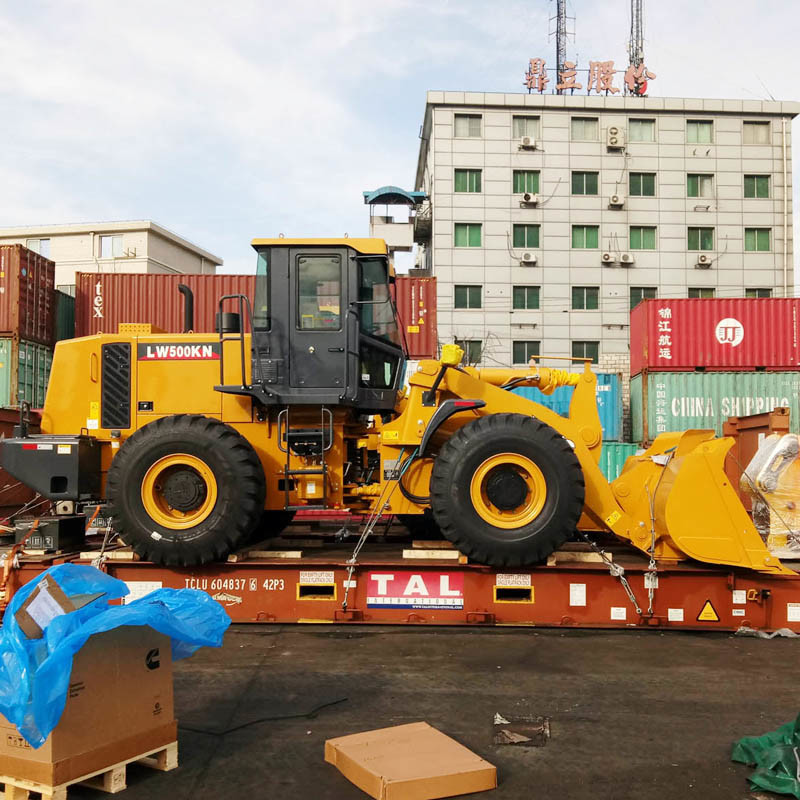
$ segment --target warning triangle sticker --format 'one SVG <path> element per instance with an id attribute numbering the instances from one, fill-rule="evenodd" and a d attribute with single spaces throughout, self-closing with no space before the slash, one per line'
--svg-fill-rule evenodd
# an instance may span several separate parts
<path id="1" fill-rule="evenodd" d="M 720 619 L 710 600 L 707 599 L 697 618 L 698 621 L 705 621 L 718 622 Z"/>

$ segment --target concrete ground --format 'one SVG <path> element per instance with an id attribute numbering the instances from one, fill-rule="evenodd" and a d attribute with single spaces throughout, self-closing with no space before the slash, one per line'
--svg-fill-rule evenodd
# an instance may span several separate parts
<path id="1" fill-rule="evenodd" d="M 176 665 L 176 708 L 180 726 L 180 769 L 166 774 L 130 767 L 126 800 L 212 798 L 311 798 L 315 800 L 356 800 L 367 797 L 322 759 L 326 738 L 423 719 L 498 766 L 499 788 L 486 797 L 584 799 L 701 798 L 705 800 L 752 798 L 747 783 L 748 767 L 730 762 L 731 743 L 739 737 L 772 730 L 800 713 L 797 687 L 799 640 L 756 640 L 719 634 L 513 629 L 333 628 L 329 626 L 235 626 L 228 632 L 223 649 L 206 649 Z M 542 715 L 551 717 L 552 739 L 542 749 L 492 745 L 492 722 L 495 711 L 505 715 Z M 265 717 L 293 717 L 261 722 L 221 736 L 211 733 Z M 100 797 L 97 793 L 75 787 L 69 798 Z M 317 707 L 339 700 L 310 718 L 302 716 Z"/>

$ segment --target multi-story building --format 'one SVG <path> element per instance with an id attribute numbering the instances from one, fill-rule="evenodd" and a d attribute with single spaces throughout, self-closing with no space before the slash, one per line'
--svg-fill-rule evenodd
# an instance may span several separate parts
<path id="1" fill-rule="evenodd" d="M 22 244 L 54 261 L 56 265 L 56 287 L 69 293 L 75 283 L 75 272 L 199 273 L 214 274 L 222 259 L 149 220 L 135 221 L 86 223 L 8 228 L 0 229 L 0 244 Z"/>
<path id="2" fill-rule="evenodd" d="M 793 294 L 790 124 L 800 110 L 800 103 L 730 100 L 452 92 L 431 91 L 427 96 L 415 188 L 428 194 L 430 206 L 416 213 L 417 265 L 437 277 L 439 340 L 463 342 L 473 364 L 525 364 L 532 355 L 592 358 L 603 369 L 627 373 L 630 309 L 643 297 L 778 296 Z"/>

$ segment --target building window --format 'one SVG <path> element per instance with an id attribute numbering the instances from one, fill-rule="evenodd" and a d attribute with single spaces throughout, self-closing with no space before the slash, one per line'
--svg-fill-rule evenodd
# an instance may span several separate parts
<path id="1" fill-rule="evenodd" d="M 709 198 L 713 197 L 713 175 L 709 174 L 687 174 L 687 197 L 692 198 Z"/>
<path id="2" fill-rule="evenodd" d="M 515 364 L 528 364 L 532 357 L 537 358 L 540 356 L 540 341 L 530 340 L 517 340 L 512 342 L 512 362 Z"/>
<path id="3" fill-rule="evenodd" d="M 597 141 L 599 137 L 599 123 L 597 118 L 573 117 L 571 120 L 571 136 L 572 140 L 581 141 Z"/>
<path id="4" fill-rule="evenodd" d="M 481 137 L 481 123 L 482 119 L 481 115 L 465 114 L 454 114 L 454 136 L 459 138 L 476 137 Z"/>
<path id="5" fill-rule="evenodd" d="M 102 259 L 119 258 L 123 256 L 122 239 L 122 235 L 101 235 L 99 238 L 99 257 Z"/>
<path id="6" fill-rule="evenodd" d="M 599 245 L 599 226 L 593 225 L 572 225 L 572 249 L 597 249 Z"/>
<path id="7" fill-rule="evenodd" d="M 687 143 L 712 143 L 713 139 L 713 122 L 700 120 L 687 120 Z"/>
<path id="8" fill-rule="evenodd" d="M 40 238 L 36 239 L 26 239 L 26 248 L 46 258 L 50 258 L 50 238 Z"/>
<path id="9" fill-rule="evenodd" d="M 629 191 L 630 196 L 655 197 L 655 181 L 656 177 L 655 173 L 645 173 L 631 172 L 629 176 Z"/>
<path id="10" fill-rule="evenodd" d="M 744 198 L 769 198 L 770 194 L 770 175 L 744 175 Z"/>
<path id="11" fill-rule="evenodd" d="M 540 308 L 540 286 L 513 286 L 513 309 L 518 310 L 536 310 Z"/>
<path id="12" fill-rule="evenodd" d="M 482 306 L 482 287 L 479 285 L 455 285 L 454 290 L 454 308 L 459 309 L 480 309 Z"/>
<path id="13" fill-rule="evenodd" d="M 482 224 L 478 223 L 455 223 L 454 230 L 454 237 L 455 247 L 481 247 Z"/>
<path id="14" fill-rule="evenodd" d="M 642 299 L 654 299 L 657 295 L 657 291 L 656 287 L 630 287 L 630 308 L 631 310 L 637 306 Z"/>
<path id="15" fill-rule="evenodd" d="M 599 173 L 595 172 L 577 172 L 573 171 L 571 180 L 572 184 L 572 195 L 598 195 L 598 177 Z"/>
<path id="16" fill-rule="evenodd" d="M 64 285 L 57 285 L 56 288 L 59 291 L 72 297 L 76 297 L 76 284 L 66 284 Z"/>
<path id="17" fill-rule="evenodd" d="M 482 340 L 474 339 L 456 339 L 454 343 L 464 350 L 464 356 L 461 362 L 468 365 L 474 365 L 480 363 L 482 356 Z"/>
<path id="18" fill-rule="evenodd" d="M 769 122 L 751 122 L 745 121 L 743 124 L 743 144 L 754 144 L 765 145 L 769 144 L 770 125 Z"/>
<path id="19" fill-rule="evenodd" d="M 538 248 L 540 240 L 540 226 L 537 224 L 513 224 L 513 248 Z"/>
<path id="20" fill-rule="evenodd" d="M 537 170 L 513 170 L 513 193 L 517 194 L 524 193 L 529 193 L 538 194 L 540 190 L 540 172 Z"/>
<path id="21" fill-rule="evenodd" d="M 715 289 L 713 288 L 690 287 L 688 290 L 688 297 L 695 299 L 707 299 L 715 297 Z"/>
<path id="22" fill-rule="evenodd" d="M 629 119 L 629 138 L 631 142 L 650 142 L 655 141 L 655 119 Z"/>
<path id="23" fill-rule="evenodd" d="M 630 249 L 635 250 L 656 250 L 656 226 L 630 226 L 629 239 Z"/>
<path id="24" fill-rule="evenodd" d="M 687 249 L 691 251 L 708 250 L 712 250 L 714 245 L 714 227 L 688 227 Z"/>
<path id="25" fill-rule="evenodd" d="M 599 341 L 572 341 L 572 357 L 580 359 L 588 359 L 596 363 L 599 359 Z"/>
<path id="26" fill-rule="evenodd" d="M 766 252 L 770 251 L 771 229 L 767 228 L 745 228 L 744 248 L 746 252 Z"/>
<path id="27" fill-rule="evenodd" d="M 772 297 L 772 288 L 747 288 L 745 291 L 745 298 L 768 298 Z"/>
<path id="28" fill-rule="evenodd" d="M 524 136 L 535 138 L 539 138 L 540 128 L 540 118 L 535 116 L 513 116 L 512 121 L 512 132 L 514 138 L 520 138 Z"/>
<path id="29" fill-rule="evenodd" d="M 577 287 L 572 287 L 572 304 L 571 306 L 573 310 L 597 310 L 599 306 L 599 287 Z"/>
<path id="30" fill-rule="evenodd" d="M 479 193 L 482 191 L 481 186 L 481 170 L 477 169 L 455 169 L 454 180 L 454 191 L 458 193 Z"/>

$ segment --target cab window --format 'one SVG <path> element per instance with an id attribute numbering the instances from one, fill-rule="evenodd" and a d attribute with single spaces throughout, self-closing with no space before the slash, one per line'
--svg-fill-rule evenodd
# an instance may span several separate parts
<path id="1" fill-rule="evenodd" d="M 365 335 L 375 337 L 400 346 L 401 343 L 393 305 L 391 301 L 389 286 L 388 267 L 386 258 L 359 258 L 359 316 L 361 333 Z"/>
<path id="2" fill-rule="evenodd" d="M 298 312 L 297 327 L 303 330 L 341 330 L 341 304 L 342 274 L 341 257 L 337 255 L 314 256 L 299 256 L 297 261 L 298 301 Z"/>

